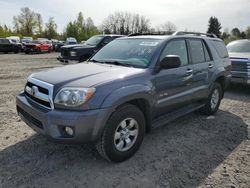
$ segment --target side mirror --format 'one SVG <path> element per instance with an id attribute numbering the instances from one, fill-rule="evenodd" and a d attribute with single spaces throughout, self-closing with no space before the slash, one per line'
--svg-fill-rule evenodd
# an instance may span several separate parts
<path id="1" fill-rule="evenodd" d="M 176 55 L 169 55 L 165 57 L 164 57 L 160 63 L 160 68 L 163 69 L 169 69 L 176 68 L 180 67 L 181 63 L 180 57 Z"/>

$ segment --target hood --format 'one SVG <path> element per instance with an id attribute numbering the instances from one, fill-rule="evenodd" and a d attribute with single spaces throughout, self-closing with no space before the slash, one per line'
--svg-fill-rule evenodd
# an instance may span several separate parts
<path id="1" fill-rule="evenodd" d="M 80 47 L 84 45 L 82 44 L 74 44 L 72 45 L 66 45 L 62 46 L 63 49 L 67 49 L 76 47 Z"/>
<path id="2" fill-rule="evenodd" d="M 231 58 L 242 59 L 250 59 L 250 53 L 229 53 L 229 57 Z"/>
<path id="3" fill-rule="evenodd" d="M 92 87 L 100 84 L 118 79 L 124 79 L 129 76 L 140 73 L 145 71 L 145 69 L 141 69 L 137 68 L 120 66 L 106 64 L 92 63 L 80 63 L 82 64 L 71 65 L 63 66 L 65 67 L 55 68 L 50 70 L 37 73 L 33 74 L 32 77 L 37 79 L 54 85 L 57 87 L 68 86 L 77 87 Z"/>

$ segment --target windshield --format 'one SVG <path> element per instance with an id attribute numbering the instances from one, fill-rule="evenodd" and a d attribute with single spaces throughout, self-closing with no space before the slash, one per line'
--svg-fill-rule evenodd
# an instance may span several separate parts
<path id="1" fill-rule="evenodd" d="M 152 57 L 155 50 L 158 45 L 162 40 L 158 39 L 134 39 L 128 38 L 126 39 L 117 39 L 113 41 L 96 53 L 90 60 L 91 61 L 107 63 L 114 63 L 121 65 L 131 66 L 138 67 L 147 67 L 150 63 Z"/>
<path id="2" fill-rule="evenodd" d="M 99 44 L 102 40 L 104 37 L 105 36 L 94 36 L 90 38 L 83 44 L 86 44 L 91 46 L 95 46 Z"/>
<path id="3" fill-rule="evenodd" d="M 249 40 L 246 40 L 242 41 L 236 41 L 232 42 L 227 45 L 227 48 L 229 52 L 242 53 L 250 53 L 250 42 Z"/>

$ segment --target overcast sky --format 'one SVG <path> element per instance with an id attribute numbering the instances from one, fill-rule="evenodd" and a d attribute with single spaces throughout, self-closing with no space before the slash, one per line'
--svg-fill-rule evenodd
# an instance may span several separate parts
<path id="1" fill-rule="evenodd" d="M 187 30 L 204 32 L 207 30 L 208 20 L 210 16 L 216 16 L 222 24 L 223 30 L 226 28 L 232 29 L 233 27 L 237 27 L 243 29 L 250 25 L 250 0 L 174 0 L 105 0 L 0 0 L 0 24 L 5 24 L 12 27 L 12 22 L 13 16 L 19 14 L 21 8 L 26 6 L 39 13 L 42 15 L 44 22 L 46 22 L 49 17 L 54 17 L 56 22 L 58 25 L 58 31 L 62 32 L 68 22 L 75 19 L 78 12 L 82 11 L 85 17 L 91 17 L 97 26 L 110 14 L 116 11 L 127 11 L 133 13 L 138 13 L 145 16 L 150 19 L 151 26 L 157 26 L 167 21 L 171 21 L 177 26 L 178 30 Z"/>

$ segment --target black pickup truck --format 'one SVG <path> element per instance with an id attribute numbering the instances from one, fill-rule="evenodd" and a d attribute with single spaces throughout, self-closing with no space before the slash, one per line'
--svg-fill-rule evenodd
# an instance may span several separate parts
<path id="1" fill-rule="evenodd" d="M 0 38 L 0 52 L 8 53 L 10 52 L 19 53 L 21 51 L 22 47 L 23 46 L 19 43 L 15 43 L 10 40 L 11 39 Z"/>
<path id="2" fill-rule="evenodd" d="M 61 57 L 60 55 L 57 59 L 61 62 L 68 63 L 69 60 L 73 60 L 75 61 L 82 62 L 86 60 L 92 56 L 92 55 L 98 51 L 103 47 L 110 42 L 115 39 L 124 36 L 122 35 L 97 35 L 90 38 L 83 44 L 70 45 L 62 46 L 61 49 Z"/>

